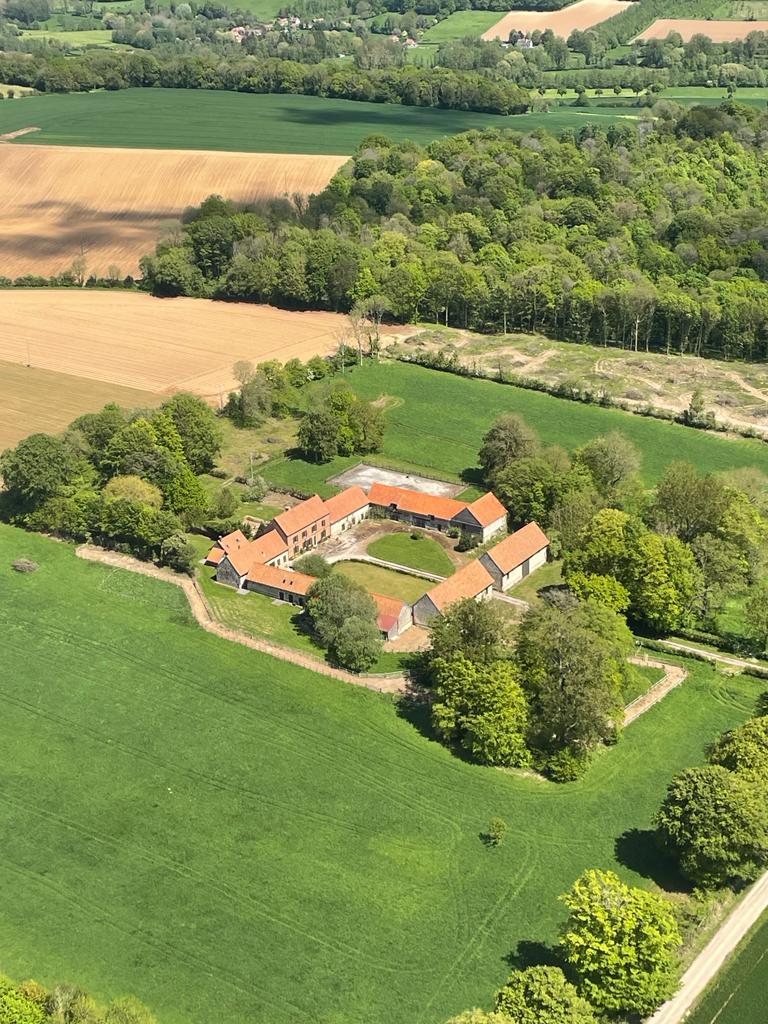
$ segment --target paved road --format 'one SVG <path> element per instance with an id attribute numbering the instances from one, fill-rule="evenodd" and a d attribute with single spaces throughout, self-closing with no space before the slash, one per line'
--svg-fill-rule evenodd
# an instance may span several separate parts
<path id="1" fill-rule="evenodd" d="M 768 872 L 755 884 L 729 916 L 716 934 L 683 975 L 680 988 L 677 994 L 648 1019 L 647 1024 L 679 1024 L 685 1017 L 746 934 L 768 908 Z"/>

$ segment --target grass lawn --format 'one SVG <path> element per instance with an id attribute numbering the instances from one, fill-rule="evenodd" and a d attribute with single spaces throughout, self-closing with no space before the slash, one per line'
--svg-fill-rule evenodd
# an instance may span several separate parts
<path id="1" fill-rule="evenodd" d="M 646 830 L 673 773 L 699 762 L 712 737 L 748 718 L 764 682 L 725 678 L 695 663 L 690 679 L 644 716 L 574 784 L 560 786 L 468 765 L 428 738 L 381 694 L 333 681 L 212 636 L 194 625 L 181 591 L 162 582 L 76 559 L 71 546 L 3 526 L 0 530 L 0 622 L 3 637 L 2 712 L 2 886 L 7 895 L 0 920 L 3 969 L 15 978 L 37 976 L 43 984 L 65 979 L 104 999 L 133 992 L 167 1024 L 295 1024 L 299 1022 L 437 1024 L 468 1006 L 487 1005 L 520 942 L 553 942 L 564 913 L 556 898 L 587 867 L 617 868 L 626 879 L 648 885 L 660 866 Z M 497 814 L 514 824 L 499 849 L 485 849 L 478 836 Z M 26 555 L 40 564 L 34 575 L 13 574 L 8 563 Z"/>
<path id="2" fill-rule="evenodd" d="M 539 599 L 538 594 L 541 589 L 548 586 L 554 586 L 562 584 L 562 561 L 552 561 L 543 565 L 511 588 L 508 592 L 512 597 L 532 603 L 536 603 Z"/>
<path id="3" fill-rule="evenodd" d="M 77 31 L 55 30 L 25 30 L 22 35 L 24 39 L 35 40 L 43 40 L 50 39 L 67 45 L 72 48 L 80 48 L 88 45 L 113 46 L 111 30 L 98 30 L 100 29 Z"/>
<path id="4" fill-rule="evenodd" d="M 455 571 L 453 564 L 442 546 L 434 539 L 425 534 L 417 533 L 415 539 L 410 532 L 398 532 L 390 534 L 372 542 L 367 548 L 367 552 L 370 556 L 438 575 L 449 576 Z"/>
<path id="5" fill-rule="evenodd" d="M 433 584 L 426 580 L 380 566 L 362 562 L 344 561 L 335 563 L 335 568 L 349 578 L 357 582 L 370 592 L 377 593 L 383 596 L 398 598 L 408 603 L 412 603 L 424 594 Z"/>
<path id="6" fill-rule="evenodd" d="M 635 685 L 631 685 L 626 688 L 623 694 L 625 705 L 631 702 L 646 692 L 652 686 L 660 680 L 664 674 L 662 670 L 654 667 L 634 665 Z"/>
<path id="7" fill-rule="evenodd" d="M 768 914 L 765 914 L 757 923 L 719 974 L 713 984 L 705 993 L 698 1005 L 687 1019 L 690 1024 L 731 1024 L 761 1024 L 765 1019 L 765 994 L 768 987 Z"/>
<path id="8" fill-rule="evenodd" d="M 478 38 L 501 19 L 502 13 L 495 11 L 476 11 L 468 10 L 453 13 L 426 31 L 422 36 L 420 42 L 426 44 L 440 44 L 469 37 Z"/>
<path id="9" fill-rule="evenodd" d="M 347 375 L 350 385 L 362 398 L 375 399 L 383 395 L 396 397 L 397 404 L 388 410 L 384 454 L 396 459 L 416 458 L 431 470 L 471 476 L 482 439 L 495 417 L 504 412 L 517 411 L 540 435 L 543 442 L 574 449 L 595 436 L 617 429 L 637 444 L 643 454 L 641 473 L 648 484 L 655 482 L 670 462 L 677 460 L 692 462 L 702 473 L 753 465 L 768 473 L 768 446 L 758 441 L 726 439 L 689 428 L 612 409 L 590 406 L 490 381 L 468 379 L 412 365 L 391 363 L 367 364 Z"/>

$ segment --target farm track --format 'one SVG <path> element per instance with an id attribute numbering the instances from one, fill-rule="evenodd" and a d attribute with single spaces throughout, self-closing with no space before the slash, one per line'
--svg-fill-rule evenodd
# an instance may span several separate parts
<path id="1" fill-rule="evenodd" d="M 76 550 L 77 556 L 86 560 L 134 572 L 161 580 L 181 588 L 187 598 L 192 614 L 199 625 L 208 632 L 301 667 L 352 684 L 381 692 L 394 694 L 407 692 L 407 680 L 403 674 L 382 676 L 351 673 L 331 666 L 295 650 L 255 638 L 243 632 L 225 626 L 215 620 L 204 596 L 196 581 L 134 558 L 88 545 L 81 545 Z"/>

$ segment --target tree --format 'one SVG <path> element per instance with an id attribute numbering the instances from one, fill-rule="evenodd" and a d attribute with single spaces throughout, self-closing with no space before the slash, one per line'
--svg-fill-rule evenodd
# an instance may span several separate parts
<path id="1" fill-rule="evenodd" d="M 340 573 L 333 573 L 316 581 L 309 589 L 307 599 L 307 611 L 312 621 L 314 629 L 324 646 L 332 648 L 341 629 L 348 619 L 358 617 L 375 624 L 377 619 L 377 611 L 375 603 L 368 593 L 359 585 Z"/>
<path id="2" fill-rule="evenodd" d="M 88 457 L 98 466 L 100 462 L 100 456 L 113 436 L 128 422 L 125 412 L 115 404 L 106 404 L 100 412 L 87 414 L 77 418 L 71 425 L 71 429 L 79 432 L 85 439 L 88 449 Z"/>
<path id="3" fill-rule="evenodd" d="M 233 366 L 232 371 L 233 375 L 242 387 L 252 379 L 256 371 L 253 363 L 247 360 L 238 360 Z"/>
<path id="4" fill-rule="evenodd" d="M 437 685 L 432 710 L 432 720 L 437 732 L 449 742 L 458 741 L 477 760 L 485 764 L 521 767 L 531 762 L 525 741 L 528 725 L 528 708 L 526 699 L 511 663 L 506 660 L 477 665 L 460 654 L 449 661 L 437 660 L 431 668 Z"/>
<path id="5" fill-rule="evenodd" d="M 357 453 L 366 454 L 380 451 L 383 443 L 385 424 L 384 414 L 381 409 L 368 402 L 356 401 L 350 408 L 348 414 L 348 425 L 352 433 L 354 449 Z"/>
<path id="6" fill-rule="evenodd" d="M 465 1011 L 457 1016 L 450 1019 L 446 1024 L 510 1024 L 509 1018 L 504 1014 L 493 1012 L 489 1013 L 477 1008 Z"/>
<path id="7" fill-rule="evenodd" d="M 599 493 L 605 498 L 614 498 L 624 484 L 637 474 L 641 464 L 642 456 L 637 446 L 619 432 L 612 432 L 607 435 L 595 438 L 577 451 L 575 459 L 588 469 Z"/>
<path id="8" fill-rule="evenodd" d="M 190 394 L 178 393 L 163 404 L 161 409 L 169 414 L 175 425 L 181 439 L 184 455 L 193 473 L 200 474 L 213 467 L 216 458 L 221 451 L 222 437 L 213 411 L 202 399 Z"/>
<path id="9" fill-rule="evenodd" d="M 727 595 L 742 588 L 746 584 L 749 568 L 747 559 L 738 545 L 723 538 L 710 533 L 700 534 L 693 542 L 691 548 L 701 572 L 702 585 L 700 590 L 701 614 L 705 622 L 711 618 L 714 612 L 720 609 Z"/>
<path id="10" fill-rule="evenodd" d="M 570 912 L 560 941 L 564 957 L 576 975 L 579 992 L 597 1009 L 607 1013 L 648 1015 L 674 992 L 677 973 L 676 952 L 682 941 L 671 904 L 661 896 L 625 884 L 612 872 L 588 870 L 574 884 L 571 890 L 560 898 Z"/>
<path id="11" fill-rule="evenodd" d="M 703 533 L 716 533 L 729 501 L 728 493 L 723 483 L 713 475 L 700 475 L 694 466 L 682 461 L 669 465 L 658 485 L 654 507 L 654 517 L 657 525 L 673 533 L 688 544 Z"/>
<path id="12" fill-rule="evenodd" d="M 265 418 L 271 415 L 273 410 L 273 386 L 263 373 L 255 371 L 250 378 L 243 383 L 240 391 L 231 393 L 224 408 L 224 413 L 240 427 L 252 427 L 261 424 Z"/>
<path id="13" fill-rule="evenodd" d="M 338 454 L 339 446 L 339 420 L 329 412 L 314 412 L 304 416 L 299 425 L 297 437 L 299 446 L 309 460 L 321 463 L 329 462 Z"/>
<path id="14" fill-rule="evenodd" d="M 106 1024 L 157 1024 L 156 1019 L 146 1007 L 138 1000 L 132 997 L 125 997 L 114 1001 L 109 1005 L 104 1019 Z"/>
<path id="15" fill-rule="evenodd" d="M 656 817 L 656 826 L 661 843 L 678 860 L 682 872 L 694 883 L 708 887 L 722 886 L 732 882 L 752 881 L 768 863 L 768 804 L 764 791 L 748 780 L 718 764 L 685 770 L 675 777 L 669 785 L 666 797 Z"/>
<path id="16" fill-rule="evenodd" d="M 7 449 L 0 457 L 0 473 L 7 489 L 19 500 L 26 504 L 36 505 L 60 492 L 74 481 L 81 467 L 75 453 L 64 440 L 42 433 L 37 433 L 25 438 L 13 449 Z"/>
<path id="17" fill-rule="evenodd" d="M 29 998 L 17 988 L 7 983 L 0 983 L 0 1021 L 4 1024 L 42 1024 L 47 1018 L 41 1005 Z"/>
<path id="18" fill-rule="evenodd" d="M 708 752 L 708 759 L 711 764 L 719 765 L 735 773 L 764 787 L 768 796 L 768 717 L 760 716 L 749 720 L 741 726 L 723 734 L 713 745 Z"/>
<path id="19" fill-rule="evenodd" d="M 515 656 L 522 684 L 530 699 L 532 742 L 544 752 L 555 752 L 566 747 L 576 754 L 587 753 L 596 743 L 613 739 L 622 719 L 622 694 L 628 671 L 627 658 L 632 648 L 632 638 L 623 620 L 609 608 L 587 601 L 565 608 L 544 605 L 529 611 L 521 624 Z"/>
<path id="20" fill-rule="evenodd" d="M 382 650 L 382 636 L 376 624 L 361 616 L 352 616 L 346 620 L 336 634 L 333 646 L 337 660 L 343 666 L 355 672 L 365 672 L 375 664 Z"/>
<path id="21" fill-rule="evenodd" d="M 322 578 L 330 574 L 333 570 L 333 566 L 327 561 L 323 555 L 311 552 L 304 555 L 297 560 L 293 562 L 293 568 L 301 573 L 318 578 Z"/>
<path id="22" fill-rule="evenodd" d="M 497 473 L 511 465 L 515 460 L 536 454 L 539 447 L 538 434 L 524 422 L 520 416 L 514 413 L 509 413 L 498 417 L 484 437 L 482 446 L 479 453 L 479 459 L 485 480 L 489 482 L 493 480 Z"/>
<path id="23" fill-rule="evenodd" d="M 192 575 L 197 561 L 197 555 L 194 547 L 187 539 L 183 533 L 175 533 L 163 540 L 160 546 L 160 558 L 163 563 L 178 572 Z"/>
<path id="24" fill-rule="evenodd" d="M 559 967 L 535 966 L 513 972 L 506 983 L 497 993 L 495 1010 L 514 1024 L 598 1024 L 590 1005 L 567 979 Z"/>
<path id="25" fill-rule="evenodd" d="M 466 599 L 452 603 L 444 615 L 434 621 L 431 630 L 431 644 L 426 656 L 430 665 L 439 659 L 448 662 L 458 656 L 462 656 L 477 665 L 487 664 L 502 658 L 507 646 L 507 631 L 505 619 L 493 602 L 477 602 L 471 599 Z"/>
<path id="26" fill-rule="evenodd" d="M 113 476 L 104 487 L 104 493 L 106 497 L 116 499 L 123 498 L 159 509 L 162 504 L 162 494 L 159 488 L 138 476 L 134 475 Z"/>
<path id="27" fill-rule="evenodd" d="M 750 590 L 745 609 L 745 619 L 750 632 L 757 640 L 764 652 L 768 654 L 768 579 L 753 586 Z"/>

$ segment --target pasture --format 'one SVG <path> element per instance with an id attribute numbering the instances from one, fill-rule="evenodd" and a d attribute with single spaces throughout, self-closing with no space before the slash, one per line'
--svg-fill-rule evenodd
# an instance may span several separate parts
<path id="1" fill-rule="evenodd" d="M 162 400 L 160 396 L 148 391 L 8 362 L 0 362 L 0 451 L 16 444 L 24 437 L 33 432 L 58 433 L 78 416 L 98 409 L 110 401 L 129 408 L 157 406 Z"/>
<path id="2" fill-rule="evenodd" d="M 487 1005 L 522 943 L 552 943 L 564 912 L 556 899 L 586 867 L 616 868 L 628 880 L 650 886 L 661 868 L 646 830 L 673 773 L 700 761 L 712 737 L 748 718 L 763 684 L 746 678 L 726 679 L 693 662 L 689 680 L 630 727 L 617 747 L 605 750 L 580 782 L 562 787 L 469 765 L 429 739 L 382 695 L 314 674 L 205 633 L 194 624 L 180 591 L 158 581 L 76 559 L 72 547 L 4 526 L 0 528 L 0 623 L 3 639 L 2 794 L 0 813 L 4 842 L 0 881 L 7 895 L 0 921 L 3 966 L 13 977 L 64 978 L 103 999 L 131 992 L 151 1007 L 163 1024 L 296 1024 L 313 1021 L 437 1024 L 468 1006 Z M 494 815 L 514 823 L 501 847 L 489 851 L 478 838 Z M 34 575 L 13 574 L 8 563 L 24 555 L 40 563 Z"/>
<path id="3" fill-rule="evenodd" d="M 618 430 L 635 443 L 643 454 L 641 473 L 648 486 L 657 481 L 670 461 L 690 461 L 704 473 L 753 466 L 768 474 L 768 446 L 760 441 L 726 439 L 713 434 L 617 410 L 560 399 L 541 393 L 489 381 L 468 379 L 404 363 L 388 362 L 355 368 L 346 378 L 359 397 L 370 400 L 388 397 L 383 455 L 391 466 L 408 469 L 416 463 L 426 471 L 469 482 L 478 482 L 477 453 L 485 433 L 497 415 L 508 412 L 518 412 L 539 434 L 544 444 L 556 444 L 572 450 L 596 436 Z M 354 458 L 339 458 L 325 466 L 309 464 L 290 453 L 263 466 L 261 472 L 270 483 L 312 491 L 321 483 L 354 464 Z"/>
<path id="4" fill-rule="evenodd" d="M 687 1019 L 688 1024 L 743 1024 L 758 1024 L 765 1019 L 765 995 L 768 984 L 768 915 L 764 915 L 720 972 L 697 1006 Z"/>
<path id="5" fill-rule="evenodd" d="M 62 44 L 70 49 L 80 49 L 88 46 L 111 47 L 116 46 L 112 41 L 112 31 L 104 29 L 94 29 L 78 31 L 68 30 L 42 29 L 40 30 L 25 30 L 21 33 L 23 38 L 32 41 L 40 41 L 44 42 L 51 40 Z"/>
<path id="6" fill-rule="evenodd" d="M 479 11 L 467 10 L 454 12 L 423 33 L 419 45 L 436 45 L 469 37 L 477 38 L 499 21 L 498 11 Z"/>
<path id="7" fill-rule="evenodd" d="M 119 291 L 13 289 L 2 293 L 0 308 L 0 360 L 149 392 L 193 391 L 217 404 L 235 384 L 231 369 L 236 360 L 303 359 L 332 352 L 337 347 L 336 333 L 347 321 L 342 315 L 320 312 L 296 313 L 270 307 L 186 298 L 158 299 L 143 293 Z"/>
<path id="8" fill-rule="evenodd" d="M 306 195 L 322 190 L 347 157 L 156 150 L 4 145 L 0 149 L 0 194 L 4 195 L 3 216 L 0 220 L 0 274 L 12 277 L 30 273 L 49 276 L 67 269 L 84 252 L 88 272 L 104 276 L 112 265 L 119 270 L 119 276 L 138 275 L 139 258 L 152 250 L 165 225 L 213 193 L 244 203 L 298 193 Z"/>
<path id="9" fill-rule="evenodd" d="M 768 31 L 768 20 L 762 21 L 755 20 L 747 21 L 718 21 L 707 19 L 657 19 L 646 29 L 635 37 L 632 42 L 654 39 L 666 39 L 671 32 L 678 33 L 684 42 L 688 42 L 694 35 L 700 34 L 709 37 L 714 43 L 730 42 L 746 38 L 749 33 L 757 31 L 762 32 Z"/>
<path id="10" fill-rule="evenodd" d="M 482 38 L 488 40 L 498 39 L 503 41 L 507 40 L 511 31 L 516 30 L 529 34 L 535 30 L 544 31 L 550 28 L 556 35 L 566 38 L 575 29 L 584 30 L 600 23 L 626 10 L 628 0 L 579 0 L 558 10 L 545 12 L 527 11 L 510 11 L 482 34 Z"/>

